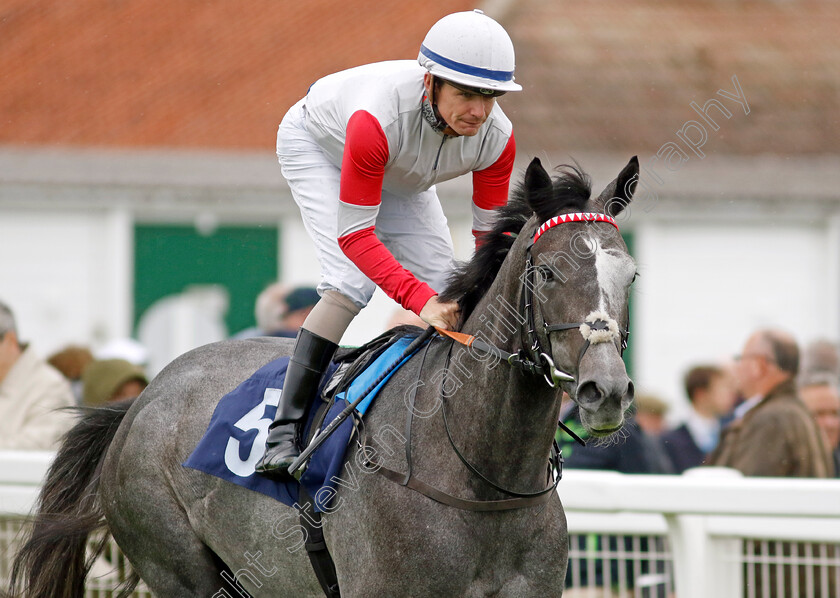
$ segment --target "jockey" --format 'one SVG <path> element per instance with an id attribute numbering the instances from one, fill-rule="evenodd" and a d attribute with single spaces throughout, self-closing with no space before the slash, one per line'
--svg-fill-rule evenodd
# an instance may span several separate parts
<path id="1" fill-rule="evenodd" d="M 515 154 L 512 125 L 494 99 L 509 91 L 522 90 L 514 80 L 514 49 L 507 32 L 495 21 L 478 10 L 449 14 L 428 30 L 417 61 L 390 61 L 361 66 L 324 77 L 313 84 L 305 97 L 289 109 L 278 129 L 277 156 L 321 265 L 320 299 L 299 330 L 277 413 L 270 428 L 265 455 L 256 468 L 259 472 L 288 479 L 288 466 L 298 457 L 297 428 L 348 325 L 371 298 L 377 285 L 389 296 L 429 324 L 448 330 L 458 325 L 458 303 L 437 300 L 453 263 L 453 246 L 434 184 L 473 172 L 473 233 L 478 244 L 481 234 L 492 227 L 492 210 L 506 203 Z"/>

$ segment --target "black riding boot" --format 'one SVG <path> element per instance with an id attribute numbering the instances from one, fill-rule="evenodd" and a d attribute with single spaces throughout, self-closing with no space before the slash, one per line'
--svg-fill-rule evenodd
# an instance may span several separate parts
<path id="1" fill-rule="evenodd" d="M 256 467 L 256 471 L 270 476 L 289 480 L 293 479 L 287 469 L 300 453 L 297 443 L 297 429 L 316 393 L 321 377 L 328 367 L 338 345 L 305 329 L 300 329 L 288 367 L 274 422 L 270 426 L 266 446 L 266 453 Z"/>

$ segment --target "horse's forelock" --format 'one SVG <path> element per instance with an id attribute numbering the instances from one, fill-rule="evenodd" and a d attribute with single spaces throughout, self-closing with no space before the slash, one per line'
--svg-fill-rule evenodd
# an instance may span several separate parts
<path id="1" fill-rule="evenodd" d="M 558 175 L 553 178 L 551 197 L 543 198 L 539 211 L 535 208 L 540 224 L 559 214 L 586 210 L 591 196 L 591 187 L 592 183 L 590 177 L 576 164 L 564 164 L 557 167 Z"/>

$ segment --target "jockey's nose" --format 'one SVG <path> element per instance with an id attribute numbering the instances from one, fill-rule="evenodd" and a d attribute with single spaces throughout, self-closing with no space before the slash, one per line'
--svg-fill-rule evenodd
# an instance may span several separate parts
<path id="1" fill-rule="evenodd" d="M 469 104 L 469 115 L 477 119 L 485 120 L 492 110 L 493 104 L 494 102 L 492 98 L 486 98 L 478 96 L 472 99 Z"/>

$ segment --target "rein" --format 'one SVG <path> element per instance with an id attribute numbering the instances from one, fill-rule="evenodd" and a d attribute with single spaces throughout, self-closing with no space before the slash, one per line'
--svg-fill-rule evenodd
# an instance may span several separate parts
<path id="1" fill-rule="evenodd" d="M 406 454 L 407 470 L 405 474 L 389 469 L 372 460 L 371 454 L 376 452 L 375 448 L 368 444 L 365 437 L 359 444 L 365 458 L 365 466 L 373 469 L 388 480 L 411 489 L 435 501 L 458 509 L 477 512 L 502 511 L 524 508 L 544 504 L 550 497 L 562 478 L 563 459 L 557 444 L 553 443 L 549 464 L 549 476 L 552 469 L 555 473 L 555 480 L 545 489 L 531 493 L 520 493 L 503 488 L 479 472 L 463 455 L 454 442 L 445 413 L 445 402 L 441 402 L 441 411 L 448 439 L 455 453 L 470 472 L 498 491 L 514 498 L 494 500 L 473 500 L 460 498 L 447 493 L 413 476 L 412 471 L 411 442 L 411 432 L 417 388 L 421 385 L 414 384 L 407 411 L 406 432 Z M 432 343 L 428 343 L 425 348 L 418 372 L 418 381 L 428 352 Z M 447 353 L 442 386 L 445 386 L 445 377 L 451 357 L 452 344 Z"/>
<path id="2" fill-rule="evenodd" d="M 571 213 L 552 218 L 539 227 L 527 249 L 526 274 L 521 293 L 520 309 L 525 315 L 528 352 L 523 349 L 516 353 L 510 353 L 472 335 L 435 328 L 439 334 L 467 347 L 499 356 L 511 365 L 531 374 L 542 375 L 549 386 L 554 389 L 561 383 L 575 382 L 575 377 L 556 368 L 550 353 L 550 333 L 578 328 L 585 340 L 578 357 L 578 369 L 585 353 L 592 344 L 610 341 L 621 336 L 620 352 L 622 356 L 627 345 L 628 331 L 619 329 L 615 320 L 600 311 L 588 315 L 583 322 L 553 324 L 543 323 L 549 350 L 544 348 L 536 331 L 534 304 L 534 275 L 537 270 L 533 263 L 531 249 L 536 241 L 549 229 L 566 222 L 606 222 L 618 228 L 614 218 L 598 213 Z M 416 491 L 442 504 L 469 511 L 499 511 L 523 508 L 542 504 L 548 500 L 562 478 L 563 459 L 557 444 L 553 442 L 549 463 L 549 476 L 552 469 L 556 472 L 554 482 L 542 490 L 534 492 L 519 492 L 504 488 L 480 472 L 462 453 L 454 441 L 446 415 L 446 402 L 441 399 L 441 412 L 447 437 L 453 450 L 463 464 L 472 474 L 497 491 L 514 498 L 495 500 L 466 500 L 446 493 L 412 476 L 411 443 L 411 427 L 415 397 L 418 385 L 415 383 L 408 408 L 406 427 L 406 449 L 407 473 L 401 474 L 372 461 L 368 449 L 375 451 L 365 440 L 359 443 L 366 459 L 366 465 L 373 468 L 387 479 Z M 448 350 L 441 387 L 445 389 L 445 382 L 454 342 Z M 586 443 L 560 422 L 560 426 L 582 445 Z M 431 342 L 425 348 L 418 374 L 419 379 Z"/>

